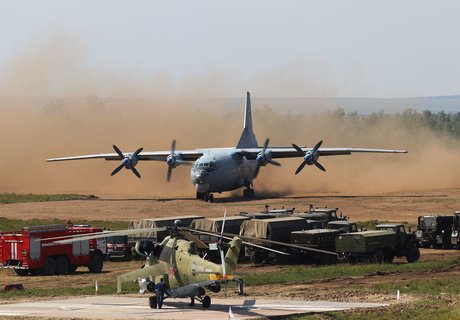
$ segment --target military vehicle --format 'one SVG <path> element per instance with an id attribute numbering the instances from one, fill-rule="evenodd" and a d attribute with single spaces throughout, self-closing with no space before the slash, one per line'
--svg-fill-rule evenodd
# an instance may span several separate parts
<path id="1" fill-rule="evenodd" d="M 152 239 L 160 243 L 165 237 L 169 235 L 169 228 L 174 227 L 174 223 L 176 220 L 180 220 L 183 227 L 189 226 L 193 220 L 199 219 L 203 219 L 205 216 L 193 215 L 186 215 L 184 216 L 168 217 L 133 220 L 129 221 L 128 229 L 151 229 L 155 231 L 148 231 L 142 232 L 135 234 L 130 235 L 129 240 L 134 243 L 139 240 L 148 239 Z"/>
<path id="2" fill-rule="evenodd" d="M 316 229 L 296 231 L 291 232 L 291 243 L 293 244 L 311 247 L 328 251 L 332 251 L 335 252 L 335 244 L 336 236 L 342 233 L 352 232 L 356 232 L 358 231 L 356 223 L 351 221 L 332 221 L 327 224 L 327 228 L 323 229 Z M 330 255 L 314 252 L 299 252 L 297 256 L 301 261 L 319 264 L 332 264 L 337 262 L 337 256 Z"/>
<path id="3" fill-rule="evenodd" d="M 298 217 L 280 217 L 278 218 L 265 219 L 261 220 L 256 219 L 244 221 L 241 226 L 240 233 L 241 236 L 250 237 L 254 239 L 255 243 L 258 243 L 257 239 L 274 241 L 289 244 L 291 240 L 290 238 L 291 232 L 306 229 L 308 229 L 308 225 L 305 219 Z M 245 256 L 248 257 L 253 264 L 260 264 L 266 262 L 273 262 L 277 259 L 279 263 L 285 258 L 255 247 L 245 247 Z M 278 245 L 273 244 L 268 247 L 285 250 Z M 261 241 L 260 243 L 265 243 Z"/>
<path id="4" fill-rule="evenodd" d="M 454 248 L 459 249 L 460 249 L 460 211 L 455 211 L 454 214 L 452 231 L 451 240 L 451 244 Z"/>
<path id="5" fill-rule="evenodd" d="M 415 234 L 406 232 L 403 224 L 381 224 L 376 226 L 376 230 L 341 234 L 336 237 L 336 250 L 340 260 L 345 260 L 351 263 L 372 261 L 370 262 L 382 263 L 384 262 L 391 263 L 395 257 L 406 257 L 408 263 L 417 262 L 420 256 L 420 252 L 416 244 Z"/>
<path id="6" fill-rule="evenodd" d="M 426 215 L 424 216 L 418 216 L 418 224 L 416 233 L 416 239 L 419 245 L 424 248 L 430 248 L 428 247 L 439 248 L 443 248 L 447 249 L 452 247 L 451 242 L 452 228 L 454 220 L 454 215 L 447 216 L 441 215 Z"/>
<path id="7" fill-rule="evenodd" d="M 338 208 L 316 207 L 310 204 L 309 208 L 305 211 L 296 211 L 295 208 L 288 209 L 284 208 L 278 209 L 268 209 L 268 204 L 263 211 L 255 213 L 241 212 L 240 211 L 240 215 L 254 219 L 267 219 L 281 217 L 288 217 L 292 216 L 297 217 L 301 217 L 309 221 L 313 227 L 311 228 L 325 228 L 328 222 L 332 221 L 343 220 L 347 220 L 347 217 L 338 216 L 337 214 Z M 317 223 L 313 223 L 313 221 L 318 221 Z"/>

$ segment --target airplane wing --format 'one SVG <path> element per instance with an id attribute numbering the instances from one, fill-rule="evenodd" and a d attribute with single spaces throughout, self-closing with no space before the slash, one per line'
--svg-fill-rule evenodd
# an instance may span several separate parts
<path id="1" fill-rule="evenodd" d="M 95 154 L 76 156 L 64 157 L 47 159 L 47 162 L 64 161 L 74 160 L 97 159 L 104 159 L 108 161 L 120 161 L 120 156 L 116 153 L 105 153 L 101 154 Z M 146 161 L 144 160 L 155 161 L 166 161 L 167 157 L 170 155 L 170 151 L 155 151 L 153 152 L 143 152 L 139 153 L 139 160 Z M 178 150 L 174 152 L 181 157 L 180 159 L 184 161 L 194 161 L 203 155 L 203 152 L 196 150 Z M 131 153 L 123 153 L 123 157 L 127 157 L 131 155 Z"/>
<path id="2" fill-rule="evenodd" d="M 350 155 L 353 153 L 407 153 L 406 150 L 378 149 L 352 148 L 320 148 L 316 150 L 320 156 L 329 156 Z M 298 152 L 294 147 L 271 147 L 266 150 L 271 152 L 272 158 L 285 158 L 302 157 L 303 155 Z M 248 159 L 256 159 L 258 154 L 262 152 L 263 148 L 251 148 L 249 149 L 241 149 L 237 150 L 237 153 L 241 153 L 243 155 Z M 300 148 L 304 153 L 308 152 L 312 152 L 314 148 L 300 147 Z"/>

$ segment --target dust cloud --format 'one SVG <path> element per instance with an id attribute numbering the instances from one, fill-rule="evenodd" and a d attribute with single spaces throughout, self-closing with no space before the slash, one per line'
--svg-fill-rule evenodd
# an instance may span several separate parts
<path id="1" fill-rule="evenodd" d="M 0 159 L 0 192 L 31 193 L 76 193 L 106 195 L 143 196 L 194 197 L 194 189 L 190 181 L 188 167 L 179 167 L 173 171 L 172 182 L 166 183 L 167 164 L 159 162 L 142 162 L 137 165 L 143 179 L 138 179 L 126 169 L 111 178 L 109 173 L 120 163 L 111 161 L 93 160 L 53 163 L 45 163 L 46 158 L 53 157 L 112 152 L 112 143 L 124 151 L 133 151 L 140 147 L 146 150 L 169 150 L 172 139 L 177 139 L 177 149 L 235 146 L 241 132 L 245 91 L 241 93 L 241 110 L 221 110 L 218 104 L 213 108 L 201 107 L 198 102 L 188 98 L 202 95 L 205 87 L 215 95 L 230 96 L 224 89 L 230 80 L 220 74 L 203 77 L 193 86 L 188 87 L 186 81 L 178 86 L 164 73 L 147 78 L 114 70 L 102 70 L 85 63 L 85 50 L 63 35 L 59 36 L 0 67 L 0 144 L 2 152 Z M 314 167 L 307 167 L 297 176 L 293 174 L 302 159 L 284 159 L 281 168 L 268 166 L 262 169 L 254 187 L 270 194 L 298 194 L 328 192 L 345 194 L 432 190 L 459 187 L 460 179 L 458 164 L 460 145 L 458 141 L 422 128 L 409 129 L 390 120 L 372 125 L 353 126 L 350 122 L 339 121 L 332 112 L 313 114 L 289 114 L 253 104 L 254 127 L 260 145 L 269 136 L 273 146 L 295 144 L 313 146 L 318 140 L 324 140 L 323 147 L 351 147 L 405 149 L 410 153 L 406 155 L 389 155 L 357 154 L 339 157 L 323 157 L 318 160 L 327 168 L 326 174 Z"/>

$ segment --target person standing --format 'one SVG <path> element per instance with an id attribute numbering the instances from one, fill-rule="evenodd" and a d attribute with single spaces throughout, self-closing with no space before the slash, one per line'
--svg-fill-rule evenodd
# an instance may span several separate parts
<path id="1" fill-rule="evenodd" d="M 159 283 L 156 284 L 156 289 L 155 287 L 157 298 L 158 308 L 162 308 L 164 297 L 164 295 L 167 289 L 167 286 L 163 278 L 161 278 Z"/>

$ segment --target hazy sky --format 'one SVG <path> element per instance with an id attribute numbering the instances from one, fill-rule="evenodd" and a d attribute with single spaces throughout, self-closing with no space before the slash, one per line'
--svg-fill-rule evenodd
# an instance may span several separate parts
<path id="1" fill-rule="evenodd" d="M 81 1 L 36 1 L 0 1 L 0 70 L 12 65 L 16 68 L 36 53 L 49 49 L 52 56 L 69 55 L 66 48 L 79 60 L 79 69 L 92 70 L 89 74 L 114 73 L 120 79 L 132 83 L 133 75 L 139 79 L 154 79 L 156 83 L 166 82 L 178 90 L 185 90 L 201 84 L 201 90 L 209 84 L 209 96 L 242 96 L 247 89 L 261 96 L 343 96 L 398 97 L 460 94 L 460 1 L 347 1 L 343 0 L 333 1 L 170 1 Z M 66 62 L 58 65 L 62 73 L 66 73 Z M 198 97 L 203 91 L 191 89 Z M 9 67 L 8 75 L 14 75 L 15 70 Z M 52 42 L 62 42 L 55 47 Z"/>

